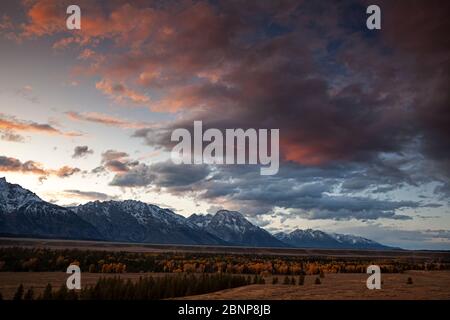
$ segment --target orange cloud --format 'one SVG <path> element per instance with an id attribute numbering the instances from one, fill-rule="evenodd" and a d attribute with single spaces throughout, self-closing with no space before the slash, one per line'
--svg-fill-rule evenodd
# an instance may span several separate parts
<path id="1" fill-rule="evenodd" d="M 33 2 L 27 13 L 29 19 L 29 23 L 25 24 L 23 28 L 22 36 L 26 37 L 47 35 L 66 29 L 64 17 L 66 13 L 67 4 L 65 7 L 64 1 L 41 0 L 39 1 Z"/>
<path id="2" fill-rule="evenodd" d="M 65 114 L 72 120 L 77 121 L 84 121 L 103 124 L 109 126 L 124 128 L 132 128 L 136 129 L 148 127 L 149 125 L 148 123 L 140 122 L 134 122 L 122 119 L 104 114 L 93 112 L 82 113 L 78 113 L 73 111 L 70 111 Z"/>
<path id="3" fill-rule="evenodd" d="M 70 38 L 69 42 L 83 42 L 86 44 L 93 40 L 97 37 L 102 38 L 113 38 L 120 37 L 117 42 L 132 41 L 140 42 L 155 30 L 154 26 L 158 25 L 157 16 L 152 8 L 141 8 L 125 3 L 116 1 L 106 4 L 88 0 L 80 0 L 76 2 L 82 9 L 82 33 L 76 34 L 67 31 L 65 23 L 66 9 L 74 1 L 64 0 L 38 0 L 25 2 L 26 11 L 28 19 L 27 23 L 23 25 L 23 29 L 22 36 L 26 37 L 47 35 L 66 32 L 70 34 Z M 110 10 L 109 14 L 104 12 Z M 104 9 L 108 6 L 108 10 Z"/>
<path id="4" fill-rule="evenodd" d="M 328 157 L 324 156 L 319 147 L 315 147 L 310 145 L 300 145 L 294 142 L 286 141 L 281 141 L 281 145 L 280 147 L 285 160 L 295 162 L 304 165 L 320 165 L 325 163 L 330 160 Z"/>
<path id="5" fill-rule="evenodd" d="M 20 172 L 26 174 L 34 174 L 42 176 L 40 179 L 44 179 L 51 174 L 60 178 L 66 178 L 71 176 L 82 171 L 78 168 L 75 168 L 67 166 L 62 167 L 58 169 L 45 169 L 40 163 L 30 160 L 22 163 L 19 159 L 4 156 L 0 156 L 0 172 Z"/>
<path id="6" fill-rule="evenodd" d="M 19 122 L 12 120 L 0 119 L 0 129 L 7 130 L 27 131 L 44 133 L 49 134 L 61 134 L 63 133 L 47 124 L 40 124 L 32 122 L 29 123 Z"/>
<path id="7" fill-rule="evenodd" d="M 67 166 L 62 166 L 64 167 L 58 168 L 60 169 L 49 171 L 53 174 L 61 178 L 64 178 L 69 177 L 77 173 L 81 172 L 82 171 L 78 168 L 75 168 Z"/>
<path id="8" fill-rule="evenodd" d="M 20 131 L 42 133 L 52 135 L 59 135 L 72 137 L 76 136 L 80 136 L 83 134 L 76 132 L 62 132 L 61 130 L 57 129 L 52 126 L 48 124 L 42 124 L 34 122 L 27 122 L 16 119 L 12 117 L 7 117 L 0 113 L 0 130 L 4 130 L 8 132 Z"/>
<path id="9" fill-rule="evenodd" d="M 143 105 L 150 103 L 150 98 L 147 96 L 138 92 L 128 88 L 122 83 L 114 82 L 107 80 L 102 80 L 96 83 L 96 88 L 111 98 L 118 103 L 123 103 L 130 102 L 134 104 L 138 104 Z"/>
<path id="10" fill-rule="evenodd" d="M 32 161 L 27 161 L 23 163 L 19 160 L 15 158 L 10 157 L 0 156 L 0 172 L 18 172 L 34 174 L 43 175 L 47 175 L 47 172 L 42 167 L 39 163 Z"/>

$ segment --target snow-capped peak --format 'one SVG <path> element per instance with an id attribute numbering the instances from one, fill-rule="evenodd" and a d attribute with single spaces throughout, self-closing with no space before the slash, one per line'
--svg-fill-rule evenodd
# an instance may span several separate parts
<path id="1" fill-rule="evenodd" d="M 38 196 L 30 191 L 23 188 L 20 185 L 8 183 L 5 178 L 0 178 L 0 212 L 10 212 L 30 205 L 37 202 L 44 202 Z"/>
<path id="2" fill-rule="evenodd" d="M 344 248 L 349 249 L 353 248 L 370 249 L 382 249 L 386 247 L 374 241 L 357 236 L 332 233 L 328 233 L 318 230 L 307 229 L 303 230 L 297 229 L 289 233 L 280 232 L 274 235 L 275 237 L 284 242 L 295 247 L 305 247 L 328 248 Z"/>
<path id="3" fill-rule="evenodd" d="M 156 219 L 162 222 L 169 223 L 182 223 L 185 219 L 183 216 L 179 215 L 168 209 L 164 209 L 154 205 L 135 200 L 129 200 L 119 201 L 112 200 L 108 201 L 93 201 L 77 207 L 72 208 L 73 211 L 78 212 L 88 210 L 99 216 L 103 216 L 110 217 L 113 211 L 119 211 L 128 214 L 136 219 L 141 224 L 145 224 L 152 219 Z"/>
<path id="4" fill-rule="evenodd" d="M 366 238 L 361 237 L 352 235 L 344 234 L 331 233 L 330 235 L 339 242 L 343 243 L 362 244 L 371 244 L 375 243 L 375 242 Z"/>

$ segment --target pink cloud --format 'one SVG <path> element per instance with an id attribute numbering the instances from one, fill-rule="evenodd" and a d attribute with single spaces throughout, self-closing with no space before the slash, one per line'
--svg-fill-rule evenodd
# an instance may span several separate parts
<path id="1" fill-rule="evenodd" d="M 137 122 L 129 121 L 125 119 L 119 118 L 104 114 L 100 113 L 93 112 L 81 113 L 71 111 L 66 113 L 69 119 L 77 121 L 84 121 L 103 124 L 105 125 L 124 128 L 131 128 L 135 129 L 144 128 L 150 126 L 150 124 L 142 122 Z"/>

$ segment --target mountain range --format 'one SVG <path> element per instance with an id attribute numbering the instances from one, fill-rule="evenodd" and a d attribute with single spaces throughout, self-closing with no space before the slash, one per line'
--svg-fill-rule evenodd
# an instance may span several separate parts
<path id="1" fill-rule="evenodd" d="M 393 249 L 372 240 L 357 236 L 351 235 L 331 233 L 326 233 L 322 231 L 309 229 L 303 230 L 297 229 L 289 233 L 280 232 L 273 235 L 277 238 L 277 239 L 293 247 L 310 248 L 346 249 Z"/>
<path id="2" fill-rule="evenodd" d="M 44 201 L 32 192 L 16 184 L 8 183 L 5 178 L 0 178 L 0 235 L 87 240 L 96 240 L 164 244 L 205 245 L 213 245 L 259 247 L 292 247 L 315 248 L 364 249 L 387 249 L 390 248 L 371 240 L 351 235 L 330 234 L 317 230 L 296 230 L 290 233 L 278 233 L 273 235 L 264 229 L 253 224 L 237 211 L 220 210 L 214 214 L 201 215 L 194 214 L 187 218 L 177 214 L 171 210 L 134 200 L 116 201 L 96 201 L 73 207 L 63 207 Z"/>

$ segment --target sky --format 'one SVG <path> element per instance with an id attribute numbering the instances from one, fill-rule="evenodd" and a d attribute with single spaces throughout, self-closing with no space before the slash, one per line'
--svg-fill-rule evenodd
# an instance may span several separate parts
<path id="1" fill-rule="evenodd" d="M 450 249 L 450 114 L 449 81 L 450 59 L 448 1 L 376 1 L 381 9 L 381 30 L 367 30 L 366 25 L 368 1 L 120 1 L 25 0 L 0 2 L 0 176 L 31 190 L 45 200 L 64 206 L 96 201 L 135 199 L 165 207 L 185 216 L 195 213 L 213 213 L 220 209 L 237 210 L 256 224 L 271 232 L 311 228 L 331 232 L 356 234 L 390 245 L 411 249 Z M 171 160 L 171 132 L 177 128 L 192 129 L 194 120 L 202 120 L 204 128 L 280 129 L 280 171 L 274 176 L 261 176 L 258 165 L 176 165 Z M 66 7 L 76 3 L 81 9 L 81 30 L 68 30 L 66 26 Z"/>

